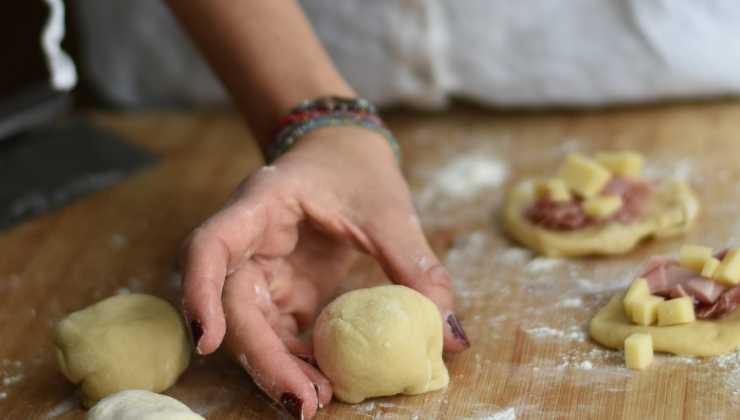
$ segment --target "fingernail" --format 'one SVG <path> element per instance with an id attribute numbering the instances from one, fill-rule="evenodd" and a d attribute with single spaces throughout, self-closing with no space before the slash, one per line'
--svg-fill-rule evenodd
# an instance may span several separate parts
<path id="1" fill-rule="evenodd" d="M 316 393 L 318 405 L 318 408 L 321 409 L 323 408 L 323 405 L 320 400 L 320 388 L 319 384 L 315 383 L 313 383 L 314 388 Z"/>
<path id="2" fill-rule="evenodd" d="M 309 355 L 305 355 L 299 354 L 295 356 L 307 363 L 317 368 L 318 368 L 318 365 L 316 359 Z"/>
<path id="3" fill-rule="evenodd" d="M 297 419 L 302 419 L 302 411 L 303 401 L 294 394 L 287 392 L 283 393 L 279 401 L 290 415 Z"/>
<path id="4" fill-rule="evenodd" d="M 462 326 L 454 314 L 449 314 L 446 320 L 450 327 L 453 335 L 456 339 L 464 343 L 466 347 L 470 347 L 470 343 L 464 330 Z"/>
<path id="5" fill-rule="evenodd" d="M 201 338 L 203 334 L 202 324 L 197 320 L 193 320 L 190 322 L 191 334 L 192 334 L 193 346 L 197 349 Z"/>

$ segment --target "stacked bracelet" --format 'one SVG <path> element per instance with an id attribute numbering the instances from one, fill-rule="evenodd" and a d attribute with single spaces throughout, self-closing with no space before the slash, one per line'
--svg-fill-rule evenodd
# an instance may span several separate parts
<path id="1" fill-rule="evenodd" d="M 268 163 L 272 162 L 292 147 L 298 139 L 315 129 L 328 126 L 350 126 L 363 127 L 376 132 L 386 138 L 400 163 L 400 148 L 396 140 L 378 115 L 376 108 L 367 100 L 360 98 L 344 98 L 331 96 L 302 102 L 278 122 L 275 137 L 267 152 L 267 159 Z"/>

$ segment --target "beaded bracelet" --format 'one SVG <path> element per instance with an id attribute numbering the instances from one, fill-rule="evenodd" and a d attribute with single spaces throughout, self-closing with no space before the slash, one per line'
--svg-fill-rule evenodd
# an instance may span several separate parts
<path id="1" fill-rule="evenodd" d="M 284 117 L 278 123 L 274 140 L 267 151 L 267 162 L 271 163 L 293 146 L 299 138 L 318 128 L 329 126 L 351 126 L 362 127 L 377 132 L 387 139 L 399 163 L 401 159 L 400 148 L 395 138 L 385 125 L 378 115 L 375 107 L 367 100 L 360 98 L 345 98 L 331 96 L 303 102 L 293 109 Z"/>

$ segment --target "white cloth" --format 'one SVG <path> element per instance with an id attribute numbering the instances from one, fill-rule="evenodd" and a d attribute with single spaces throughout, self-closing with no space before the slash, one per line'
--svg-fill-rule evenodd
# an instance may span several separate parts
<path id="1" fill-rule="evenodd" d="M 303 0 L 304 8 L 343 75 L 363 96 L 382 104 L 401 102 L 426 107 L 442 106 L 451 95 L 502 106 L 533 106 L 554 105 L 585 106 L 740 93 L 740 3 L 736 0 L 525 0 Z M 114 104 L 129 105 L 172 103 L 190 105 L 224 103 L 225 94 L 162 4 L 149 0 L 78 0 L 83 23 L 84 64 L 99 91 Z"/>

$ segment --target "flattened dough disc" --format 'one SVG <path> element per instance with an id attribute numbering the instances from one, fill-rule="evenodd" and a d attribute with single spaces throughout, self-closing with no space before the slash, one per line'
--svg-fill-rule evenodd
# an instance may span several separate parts
<path id="1" fill-rule="evenodd" d="M 660 185 L 653 196 L 647 212 L 640 221 L 629 224 L 614 222 L 588 227 L 572 231 L 557 231 L 543 228 L 530 222 L 524 215 L 524 211 L 535 201 L 534 182 L 522 182 L 509 193 L 504 211 L 504 227 L 511 236 L 528 247 L 549 257 L 621 254 L 627 252 L 633 248 L 642 240 L 649 237 L 667 237 L 681 234 L 689 230 L 698 215 L 699 203 L 689 186 L 683 181 L 667 181 Z"/>
<path id="2" fill-rule="evenodd" d="M 740 346 L 740 311 L 735 311 L 721 320 L 711 321 L 698 321 L 687 324 L 664 327 L 635 325 L 628 319 L 623 307 L 623 293 L 613 297 L 609 303 L 598 312 L 590 322 L 589 333 L 593 339 L 604 346 L 616 349 L 623 348 L 625 338 L 634 333 L 649 333 L 652 337 L 654 350 L 680 355 L 697 356 L 714 356 L 734 351 Z"/>

